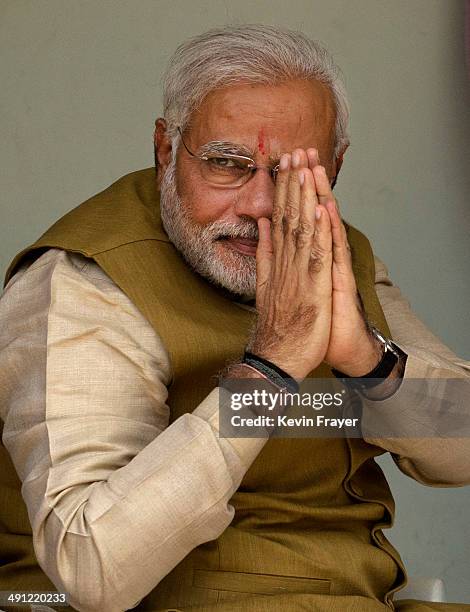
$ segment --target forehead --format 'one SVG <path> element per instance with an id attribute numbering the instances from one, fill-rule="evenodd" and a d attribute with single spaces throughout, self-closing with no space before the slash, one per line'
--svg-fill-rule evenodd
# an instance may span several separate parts
<path id="1" fill-rule="evenodd" d="M 327 86 L 317 81 L 307 81 L 295 80 L 273 86 L 257 84 L 240 84 L 213 91 L 204 100 L 198 110 L 193 113 L 190 123 L 191 142 L 198 146 L 213 140 L 223 140 L 245 145 L 255 150 L 264 150 L 268 153 L 279 153 L 297 148 L 317 147 L 324 150 L 333 147 L 334 137 L 335 111 L 331 92 Z M 260 149 L 260 140 L 264 141 Z"/>

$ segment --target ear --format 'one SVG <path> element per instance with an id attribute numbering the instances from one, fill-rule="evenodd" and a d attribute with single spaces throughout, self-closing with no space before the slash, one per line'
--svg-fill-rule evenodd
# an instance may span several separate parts
<path id="1" fill-rule="evenodd" d="M 154 139 L 155 161 L 157 172 L 157 183 L 159 187 L 163 176 L 171 160 L 172 147 L 171 142 L 167 134 L 167 128 L 166 121 L 162 118 L 158 118 L 155 123 Z"/>
<path id="2" fill-rule="evenodd" d="M 332 189 L 335 187 L 339 173 L 343 163 L 344 154 L 349 146 L 349 143 L 344 146 L 336 157 L 333 166 L 333 176 L 331 182 Z"/>

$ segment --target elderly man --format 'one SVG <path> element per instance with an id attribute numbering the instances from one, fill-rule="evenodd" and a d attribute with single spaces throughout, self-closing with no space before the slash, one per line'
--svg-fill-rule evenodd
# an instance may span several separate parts
<path id="1" fill-rule="evenodd" d="M 328 52 L 299 33 L 262 26 L 243 26 L 210 31 L 181 45 L 170 62 L 164 85 L 164 116 L 155 123 L 156 178 L 152 169 L 130 174 L 67 214 L 11 262 L 1 303 L 0 390 L 5 446 L 20 477 L 39 569 L 30 546 L 28 519 L 10 473 L 2 518 L 8 550 L 0 570 L 1 587 L 20 590 L 54 589 L 68 592 L 72 608 L 85 611 L 156 610 L 246 610 L 385 611 L 394 608 L 393 595 L 405 581 L 401 558 L 381 532 L 393 522 L 393 499 L 374 457 L 389 450 L 402 471 L 426 485 L 470 484 L 470 447 L 461 441 L 357 438 L 226 438 L 219 436 L 217 374 L 223 370 L 230 379 L 259 379 L 276 388 L 308 378 L 340 376 L 350 381 L 384 379 L 361 389 L 364 419 L 379 413 L 408 415 L 413 409 L 401 395 L 402 378 L 468 378 L 469 364 L 460 360 L 419 322 L 360 232 L 341 221 L 332 191 L 348 145 L 346 96 Z M 448 605 L 401 602 L 402 610 L 467 609 L 466 605 Z"/>

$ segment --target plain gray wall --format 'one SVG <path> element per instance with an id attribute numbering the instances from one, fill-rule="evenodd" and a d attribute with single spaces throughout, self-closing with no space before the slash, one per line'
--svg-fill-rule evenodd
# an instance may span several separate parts
<path id="1" fill-rule="evenodd" d="M 4 0 L 0 2 L 1 154 L 1 216 L 0 267 L 3 271 L 16 252 L 39 236 L 58 217 L 120 176 L 153 163 L 152 128 L 161 108 L 159 81 L 166 61 L 179 42 L 212 26 L 230 23 L 260 22 L 297 28 L 327 45 L 343 70 L 352 105 L 351 144 L 337 189 L 345 217 L 368 234 L 378 255 L 388 264 L 392 277 L 410 300 L 416 313 L 454 350 L 469 359 L 469 282 L 470 104 L 470 86 L 464 63 L 464 0 L 236 0 L 87 1 L 79 0 Z M 386 459 L 381 461 L 390 479 L 398 505 L 397 523 L 390 536 L 401 552 L 411 574 L 442 576 L 452 601 L 470 602 L 470 489 L 428 489 L 403 476 Z"/>

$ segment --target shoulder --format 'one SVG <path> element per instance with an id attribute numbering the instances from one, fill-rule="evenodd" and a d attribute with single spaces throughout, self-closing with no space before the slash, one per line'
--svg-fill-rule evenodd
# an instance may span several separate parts
<path id="1" fill-rule="evenodd" d="M 126 296 L 105 272 L 97 265 L 95 261 L 78 253 L 56 248 L 49 248 L 35 259 L 24 261 L 5 287 L 1 300 L 8 302 L 25 301 L 27 297 L 30 302 L 36 300 L 42 301 L 46 299 L 51 300 L 51 293 L 56 299 L 59 295 L 75 297 L 80 303 L 91 290 L 107 294 L 117 302 L 128 305 L 131 309 L 135 307 Z"/>
<path id="2" fill-rule="evenodd" d="M 125 343 L 128 347 L 155 356 L 166 376 L 169 377 L 169 358 L 161 338 L 136 306 L 95 261 L 79 253 L 54 248 L 50 248 L 33 261 L 24 262 L 8 283 L 0 299 L 0 318 L 4 328 L 19 333 L 23 329 L 47 326 L 49 334 L 55 333 L 66 334 L 68 330 L 76 327 L 83 330 L 100 328 L 111 342 Z"/>
<path id="3" fill-rule="evenodd" d="M 59 292 L 66 292 L 74 295 L 81 301 L 88 291 L 94 289 L 96 293 L 107 294 L 109 298 L 126 305 L 132 310 L 139 311 L 126 295 L 93 259 L 85 256 L 80 253 L 57 248 L 49 248 L 33 261 L 25 260 L 5 287 L 2 299 L 11 294 L 19 294 L 23 291 L 33 292 L 38 295 L 49 292 L 53 289 Z"/>
<path id="4" fill-rule="evenodd" d="M 25 260 L 19 267 L 15 274 L 9 281 L 5 287 L 5 292 L 18 283 L 25 284 L 27 283 L 36 284 L 38 277 L 52 276 L 56 272 L 61 272 L 76 278 L 82 278 L 83 280 L 96 281 L 107 284 L 110 289 L 114 286 L 117 291 L 120 291 L 109 276 L 102 270 L 94 260 L 85 256 L 80 253 L 57 248 L 49 248 L 33 261 L 29 260 Z"/>

